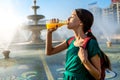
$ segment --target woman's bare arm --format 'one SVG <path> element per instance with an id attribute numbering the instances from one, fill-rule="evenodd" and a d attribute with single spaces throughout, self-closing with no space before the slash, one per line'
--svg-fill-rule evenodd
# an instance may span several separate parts
<path id="1" fill-rule="evenodd" d="M 101 70 L 100 57 L 98 55 L 94 56 L 91 60 L 91 64 L 89 60 L 88 59 L 86 63 L 84 63 L 84 65 L 89 72 L 96 80 L 100 80 L 101 76 Z"/>
<path id="2" fill-rule="evenodd" d="M 82 62 L 85 67 L 93 77 L 97 80 L 99 80 L 101 77 L 101 70 L 100 57 L 97 55 L 96 55 L 91 58 L 91 62 L 88 60 L 87 55 L 87 51 L 85 51 L 85 50 L 81 48 L 79 51 L 78 55 L 80 58 Z"/>
<path id="3" fill-rule="evenodd" d="M 46 55 L 52 55 L 64 50 L 67 49 L 67 45 L 66 41 L 64 41 L 58 45 L 53 47 L 52 44 L 52 31 L 47 30 L 49 31 L 47 31 L 46 44 Z"/>

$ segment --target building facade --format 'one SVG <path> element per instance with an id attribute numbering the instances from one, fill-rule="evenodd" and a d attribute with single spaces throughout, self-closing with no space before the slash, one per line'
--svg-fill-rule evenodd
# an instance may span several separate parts
<path id="1" fill-rule="evenodd" d="M 111 3 L 110 9 L 111 7 L 114 13 L 114 17 L 115 17 L 118 24 L 120 24 L 120 0 L 112 0 L 112 5 Z"/>
<path id="2" fill-rule="evenodd" d="M 116 40 L 120 42 L 120 40 L 118 39 L 120 32 L 120 0 L 111 0 L 111 3 L 109 7 L 105 8 L 100 8 L 95 4 L 89 5 L 89 10 L 94 14 L 95 20 L 94 19 L 95 24 L 93 26 L 93 31 L 95 32 L 98 39 L 98 40 L 102 39 L 106 39 L 107 41 L 111 41 L 117 43 Z M 102 40 L 100 41 L 105 41 L 103 40 Z"/>

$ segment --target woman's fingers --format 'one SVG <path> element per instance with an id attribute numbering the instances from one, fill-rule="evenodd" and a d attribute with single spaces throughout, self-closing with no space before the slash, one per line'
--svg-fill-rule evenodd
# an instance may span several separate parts
<path id="1" fill-rule="evenodd" d="M 50 20 L 50 23 L 59 23 L 59 19 L 58 18 L 54 18 Z"/>

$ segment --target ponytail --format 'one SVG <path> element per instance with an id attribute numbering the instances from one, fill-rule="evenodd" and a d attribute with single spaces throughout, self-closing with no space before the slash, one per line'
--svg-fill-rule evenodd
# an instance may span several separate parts
<path id="1" fill-rule="evenodd" d="M 101 52 L 103 60 L 103 65 L 105 68 L 106 69 L 112 70 L 111 69 L 111 65 L 110 60 L 106 54 L 101 50 Z"/>
<path id="2" fill-rule="evenodd" d="M 90 32 L 88 31 L 84 34 L 88 37 L 90 37 L 96 40 L 96 37 L 92 34 L 91 30 Z"/>

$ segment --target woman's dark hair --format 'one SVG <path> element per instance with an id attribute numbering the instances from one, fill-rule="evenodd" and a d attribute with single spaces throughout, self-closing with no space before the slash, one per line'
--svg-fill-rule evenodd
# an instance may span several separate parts
<path id="1" fill-rule="evenodd" d="M 91 37 L 95 39 L 97 38 L 90 32 L 87 30 L 91 30 L 92 25 L 94 20 L 94 18 L 93 14 L 89 11 L 85 9 L 75 9 L 76 13 L 78 17 L 82 22 L 84 27 L 83 28 L 84 33 L 89 37 Z"/>
<path id="2" fill-rule="evenodd" d="M 93 14 L 89 11 L 85 9 L 75 9 L 76 13 L 79 18 L 83 23 L 84 27 L 83 28 L 84 33 L 86 33 L 90 28 L 91 30 L 91 27 L 93 23 L 94 19 Z"/>

